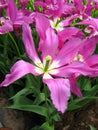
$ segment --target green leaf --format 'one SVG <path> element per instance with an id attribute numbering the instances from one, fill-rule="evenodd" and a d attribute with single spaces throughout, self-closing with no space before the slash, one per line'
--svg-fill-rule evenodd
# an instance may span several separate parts
<path id="1" fill-rule="evenodd" d="M 50 125 L 48 124 L 50 123 L 46 122 L 37 130 L 54 130 L 54 125 Z"/>
<path id="2" fill-rule="evenodd" d="M 25 96 L 31 93 L 32 93 L 32 89 L 28 88 L 25 88 L 23 89 L 17 93 L 12 97 L 10 98 L 15 100 L 16 98 L 16 101 L 19 97 L 20 96 Z"/>
<path id="3" fill-rule="evenodd" d="M 10 106 L 10 108 L 15 109 L 26 111 L 33 112 L 38 114 L 42 116 L 45 116 L 46 118 L 47 113 L 47 109 L 44 107 L 36 105 L 25 105 L 27 104 L 22 105 L 22 103 L 20 104 Z"/>
<path id="4" fill-rule="evenodd" d="M 36 98 L 33 104 L 35 104 L 39 105 L 41 103 L 45 101 L 45 94 L 44 93 L 40 93 Z"/>
<path id="5" fill-rule="evenodd" d="M 17 106 L 18 107 L 22 105 L 32 105 L 33 103 L 34 102 L 30 99 L 24 96 L 20 96 L 13 98 L 14 101 L 13 105 L 10 106 L 13 107 L 15 110 L 15 106 L 17 110 Z"/>
<path id="6" fill-rule="evenodd" d="M 25 77 L 27 78 L 26 83 L 26 87 L 28 88 L 32 88 L 33 89 L 33 93 L 37 96 L 39 95 L 40 91 L 41 82 L 40 81 L 40 77 L 36 77 L 30 74 L 29 74 Z"/>
<path id="7" fill-rule="evenodd" d="M 98 97 L 96 96 L 87 96 L 89 97 L 84 97 L 80 99 L 78 99 L 78 98 L 73 100 L 69 102 L 68 106 L 68 110 L 71 110 L 69 111 L 77 109 L 82 107 L 88 103 L 93 100 L 98 99 Z"/>
<path id="8" fill-rule="evenodd" d="M 95 96 L 97 94 L 98 90 L 98 85 L 93 86 L 90 90 L 84 92 L 83 94 L 85 97 L 88 96 Z"/>
<path id="9" fill-rule="evenodd" d="M 14 104 L 9 107 L 9 108 L 21 110 L 33 112 L 41 115 L 46 117 L 47 113 L 47 109 L 46 108 L 42 106 L 34 105 L 32 100 L 26 97 L 26 95 L 27 95 L 32 92 L 30 90 L 29 88 L 25 88 L 19 92 L 14 96 L 10 99 L 13 99 L 14 100 Z"/>
<path id="10" fill-rule="evenodd" d="M 90 90 L 91 86 L 91 79 L 87 77 L 81 76 L 80 75 L 78 82 L 79 86 L 81 86 L 81 89 L 85 91 L 86 90 Z"/>
<path id="11" fill-rule="evenodd" d="M 88 126 L 90 127 L 90 130 L 95 130 L 97 129 L 92 126 L 92 125 Z"/>
<path id="12" fill-rule="evenodd" d="M 91 89 L 91 81 L 88 77 L 88 79 L 85 79 L 85 82 L 83 90 L 86 90 L 87 91 Z"/>
<path id="13" fill-rule="evenodd" d="M 41 126 L 36 126 L 31 129 L 29 130 L 39 130 L 39 127 Z"/>

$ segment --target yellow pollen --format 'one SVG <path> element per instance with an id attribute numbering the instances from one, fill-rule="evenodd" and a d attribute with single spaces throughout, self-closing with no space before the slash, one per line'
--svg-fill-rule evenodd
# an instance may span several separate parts
<path id="1" fill-rule="evenodd" d="M 37 64 L 40 68 L 41 63 L 37 63 Z"/>
<path id="2" fill-rule="evenodd" d="M 42 62 L 36 62 L 37 67 L 41 68 L 42 70 L 43 66 Z"/>

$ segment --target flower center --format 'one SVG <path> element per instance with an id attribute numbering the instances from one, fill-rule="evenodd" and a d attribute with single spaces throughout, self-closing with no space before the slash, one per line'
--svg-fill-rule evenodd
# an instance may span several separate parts
<path id="1" fill-rule="evenodd" d="M 45 77 L 46 75 L 46 77 L 50 75 L 48 74 L 54 74 L 58 73 L 57 67 L 58 69 L 59 65 L 59 61 L 53 61 L 51 56 L 49 55 L 47 56 L 46 57 L 43 63 L 40 61 L 38 61 L 34 64 L 36 64 L 36 69 L 35 67 L 36 72 L 40 74 L 44 74 Z"/>
<path id="2" fill-rule="evenodd" d="M 82 55 L 80 54 L 78 54 L 74 59 L 73 61 L 78 61 L 76 60 L 83 62 L 84 60 Z"/>
<path id="3" fill-rule="evenodd" d="M 0 26 L 4 25 L 5 22 L 2 18 L 0 21 Z"/>
<path id="4" fill-rule="evenodd" d="M 63 24 L 59 21 L 61 20 L 57 18 L 53 20 L 50 20 L 50 24 L 52 28 L 58 31 L 62 31 L 63 29 Z"/>

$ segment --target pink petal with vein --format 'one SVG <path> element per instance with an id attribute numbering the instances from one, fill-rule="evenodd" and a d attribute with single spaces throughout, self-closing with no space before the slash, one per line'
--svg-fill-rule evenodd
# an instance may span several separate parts
<path id="1" fill-rule="evenodd" d="M 31 74 L 35 75 L 39 75 L 39 74 L 35 72 L 35 66 L 34 66 L 31 64 L 22 60 L 18 61 L 13 65 L 13 66 L 10 71 L 11 71 L 11 73 L 6 75 L 5 79 L 0 85 L 0 87 L 4 86 L 8 86 L 9 85 L 15 81 L 21 78 L 27 74 L 31 73 Z"/>
<path id="2" fill-rule="evenodd" d="M 7 14 L 12 22 L 13 24 L 15 22 L 17 15 L 18 8 L 17 7 L 14 1 L 15 0 L 8 0 L 8 3 Z"/>
<path id="3" fill-rule="evenodd" d="M 25 48 L 27 53 L 29 57 L 33 62 L 37 59 L 40 61 L 37 53 L 35 48 L 33 39 L 31 29 L 29 25 L 25 23 L 23 25 L 23 39 Z"/>
<path id="4" fill-rule="evenodd" d="M 46 37 L 40 47 L 41 47 L 40 50 L 42 53 L 43 60 L 47 55 L 53 56 L 52 57 L 53 59 L 56 55 L 56 52 L 58 48 L 58 36 L 57 36 L 52 28 L 48 28 L 46 31 Z"/>
<path id="5" fill-rule="evenodd" d="M 68 103 L 68 101 L 70 97 L 70 84 L 68 79 L 62 79 L 59 78 L 55 79 L 46 79 L 48 80 L 44 79 L 44 83 L 46 83 L 49 89 L 51 94 L 51 98 L 54 105 L 57 110 L 62 112 L 63 113 L 66 111 Z"/>
<path id="6" fill-rule="evenodd" d="M 61 67 L 57 69 L 58 71 L 59 72 L 53 75 L 62 77 L 66 76 L 64 77 L 72 76 L 74 74 L 82 75 L 87 76 L 95 77 L 94 73 L 97 71 L 98 71 L 98 70 L 90 67 L 86 64 L 82 62 L 78 61 L 74 62 L 70 64 L 63 67 Z"/>
<path id="7" fill-rule="evenodd" d="M 72 38 L 66 43 L 65 44 L 59 52 L 56 58 L 55 57 L 55 61 L 59 61 L 59 65 L 61 66 L 71 63 L 69 62 L 73 62 L 72 61 L 76 56 L 77 55 L 79 50 L 81 46 L 81 40 L 77 38 Z"/>

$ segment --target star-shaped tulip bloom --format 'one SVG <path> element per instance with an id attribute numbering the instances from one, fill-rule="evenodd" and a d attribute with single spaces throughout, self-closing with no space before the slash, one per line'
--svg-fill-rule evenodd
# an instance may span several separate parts
<path id="1" fill-rule="evenodd" d="M 73 38 L 68 41 L 62 48 L 62 49 L 58 51 L 59 42 L 57 34 L 56 35 L 54 31 L 50 26 L 45 32 L 45 37 L 46 37 L 42 43 L 41 41 L 41 47 L 40 52 L 41 50 L 41 55 L 39 56 L 35 48 L 33 39 L 30 26 L 26 23 L 24 23 L 23 28 L 23 38 L 24 44 L 28 57 L 32 60 L 33 64 L 22 60 L 17 61 L 13 66 L 11 69 L 11 73 L 6 75 L 5 80 L 0 84 L 1 88 L 3 86 L 7 86 L 25 75 L 30 73 L 36 76 L 40 75 L 41 77 L 42 75 L 42 80 L 48 87 L 50 91 L 50 95 L 53 103 L 56 109 L 61 112 L 64 113 L 67 108 L 68 101 L 70 97 L 70 88 L 71 90 L 70 84 L 70 80 L 67 78 L 76 73 L 78 73 L 84 75 L 90 75 L 96 71 L 95 69 L 91 68 L 85 64 L 79 61 L 76 61 L 72 62 L 75 56 L 77 56 L 79 48 L 81 47 L 81 40 L 77 38 Z M 76 89 L 76 94 L 79 96 L 79 94 L 77 94 L 78 91 Z M 80 97 L 81 97 L 81 93 L 80 92 Z"/>

